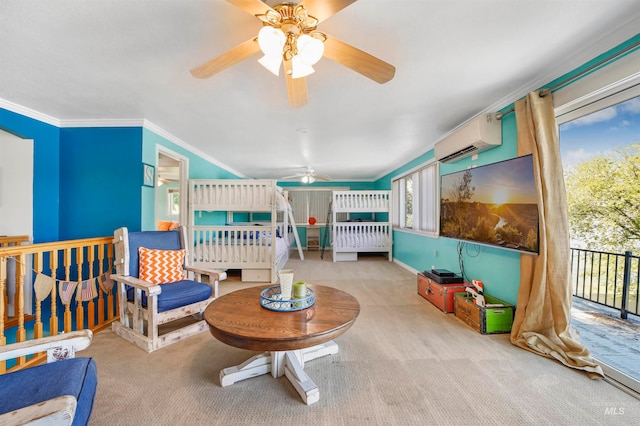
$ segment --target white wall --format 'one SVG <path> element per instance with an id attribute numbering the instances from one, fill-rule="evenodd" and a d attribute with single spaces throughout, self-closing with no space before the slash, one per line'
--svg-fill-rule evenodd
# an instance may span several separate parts
<path id="1" fill-rule="evenodd" d="M 19 235 L 28 235 L 32 240 L 33 234 L 33 140 L 22 139 L 0 130 L 0 235 L 14 236 Z"/>
<path id="2" fill-rule="evenodd" d="M 0 130 L 0 235 L 16 236 L 23 235 L 28 235 L 31 242 L 33 238 L 33 140 L 22 139 Z M 9 302 L 8 315 L 14 315 L 14 307 L 13 302 L 16 288 L 15 273 L 17 266 L 13 260 L 9 259 L 7 263 L 7 294 Z M 24 278 L 25 313 L 32 313 L 32 290 L 31 258 L 29 258 L 25 267 L 27 272 Z"/>

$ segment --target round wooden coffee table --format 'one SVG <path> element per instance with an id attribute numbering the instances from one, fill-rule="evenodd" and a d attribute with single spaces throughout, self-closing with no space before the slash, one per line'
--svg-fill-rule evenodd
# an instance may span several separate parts
<path id="1" fill-rule="evenodd" d="M 267 352 L 255 356 L 240 365 L 223 369 L 220 374 L 221 386 L 229 386 L 235 382 L 271 372 L 273 377 L 287 376 L 306 404 L 310 404 L 319 400 L 318 388 L 303 370 L 304 363 L 313 359 L 338 352 L 338 347 L 332 340 L 345 332 L 353 325 L 360 311 L 359 303 L 353 296 L 341 290 L 321 285 L 308 285 L 315 293 L 315 305 L 303 310 L 290 312 L 277 312 L 262 307 L 260 303 L 260 292 L 268 286 L 255 287 L 234 291 L 215 300 L 206 308 L 204 316 L 212 335 L 222 342 L 232 346 L 250 350 Z"/>

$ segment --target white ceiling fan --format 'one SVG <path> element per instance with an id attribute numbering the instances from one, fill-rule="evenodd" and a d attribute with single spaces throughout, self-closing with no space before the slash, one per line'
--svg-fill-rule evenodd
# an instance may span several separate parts
<path id="1" fill-rule="evenodd" d="M 317 180 L 322 181 L 331 181 L 331 178 L 329 176 L 315 173 L 314 169 L 307 167 L 301 172 L 289 176 L 285 176 L 277 180 L 300 180 L 300 182 L 307 184 L 311 184 Z"/>

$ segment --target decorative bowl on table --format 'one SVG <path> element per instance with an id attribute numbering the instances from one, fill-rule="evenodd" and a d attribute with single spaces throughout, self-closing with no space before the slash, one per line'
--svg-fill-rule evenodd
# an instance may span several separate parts
<path id="1" fill-rule="evenodd" d="M 282 312 L 289 312 L 302 310 L 314 305 L 315 299 L 313 290 L 307 287 L 306 290 L 306 296 L 302 298 L 292 299 L 283 299 L 280 290 L 280 286 L 274 286 L 262 290 L 260 294 L 260 300 L 261 306 L 267 309 Z"/>

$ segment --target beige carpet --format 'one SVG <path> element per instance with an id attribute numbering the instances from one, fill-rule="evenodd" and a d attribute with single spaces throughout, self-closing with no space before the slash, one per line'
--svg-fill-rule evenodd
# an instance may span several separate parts
<path id="1" fill-rule="evenodd" d="M 446 315 L 416 294 L 416 276 L 378 255 L 362 256 L 358 262 L 331 263 L 330 254 L 320 261 L 319 253 L 311 253 L 304 262 L 292 257 L 287 266 L 295 270 L 295 278 L 342 289 L 354 295 L 360 302 L 361 312 L 354 326 L 337 340 L 340 353 L 308 362 L 304 369 L 320 388 L 320 401 L 310 406 L 304 404 L 286 378 L 275 379 L 268 375 L 252 378 L 222 389 L 218 376 L 220 369 L 243 362 L 255 353 L 221 344 L 206 332 L 148 355 L 109 331 L 98 333 L 89 349 L 78 355 L 95 357 L 98 366 L 99 385 L 90 425 L 420 425 L 515 424 L 592 425 L 640 424 L 640 402 L 603 381 L 591 381 L 585 375 L 511 345 L 508 335 L 481 336 L 451 314 Z M 221 293 L 259 284 L 243 283 L 233 277 L 221 285 Z"/>

